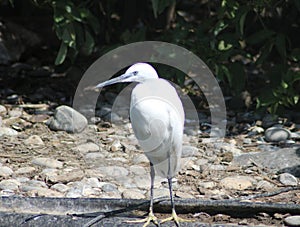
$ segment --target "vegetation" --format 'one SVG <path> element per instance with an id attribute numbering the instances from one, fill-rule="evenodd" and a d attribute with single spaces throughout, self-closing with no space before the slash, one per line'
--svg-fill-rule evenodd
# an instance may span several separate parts
<path id="1" fill-rule="evenodd" d="M 64 0 L 32 0 L 35 8 L 48 8 L 53 16 L 53 27 L 57 37 L 61 42 L 55 62 L 56 65 L 71 64 L 81 56 L 99 56 L 116 46 L 138 41 L 149 40 L 158 40 L 165 41 L 183 46 L 195 53 L 209 66 L 221 83 L 225 93 L 234 96 L 240 96 L 243 91 L 249 91 L 255 99 L 256 107 L 274 114 L 281 111 L 285 108 L 290 108 L 299 105 L 299 90 L 300 72 L 299 68 L 300 52 L 299 42 L 300 38 L 300 0 L 241 0 L 195 1 L 155 0 L 141 1 L 137 0 L 127 1 L 108 0 L 94 1 Z M 184 76 L 178 75 L 177 82 L 184 84 Z"/>

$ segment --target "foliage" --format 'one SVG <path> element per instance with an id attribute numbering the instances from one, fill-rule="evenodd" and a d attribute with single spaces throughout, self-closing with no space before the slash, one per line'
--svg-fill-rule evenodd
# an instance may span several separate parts
<path id="1" fill-rule="evenodd" d="M 61 42 L 55 62 L 56 65 L 64 64 L 76 61 L 79 55 L 89 56 L 94 55 L 99 56 L 116 46 L 133 42 L 147 40 L 158 40 L 165 41 L 180 45 L 190 50 L 199 56 L 212 70 L 222 85 L 223 91 L 226 95 L 238 96 L 245 90 L 249 91 L 256 99 L 256 107 L 274 113 L 284 108 L 294 107 L 299 101 L 299 92 L 297 88 L 300 78 L 299 73 L 300 49 L 299 45 L 300 35 L 299 29 L 300 23 L 300 0 L 240 0 L 196 1 L 152 0 L 144 1 L 134 0 L 126 2 L 113 0 L 90 1 L 68 0 L 32 0 L 37 7 L 46 6 L 52 10 L 54 31 Z M 159 66 L 162 71 L 173 73 L 177 76 L 172 80 L 182 85 L 185 81 L 185 77 L 181 72 L 169 70 Z M 171 9 L 176 4 L 176 9 L 173 13 Z"/>

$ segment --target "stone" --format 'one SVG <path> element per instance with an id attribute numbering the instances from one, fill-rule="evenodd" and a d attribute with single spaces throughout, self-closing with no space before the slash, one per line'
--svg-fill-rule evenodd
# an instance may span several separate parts
<path id="1" fill-rule="evenodd" d="M 55 174 L 51 174 L 46 177 L 46 180 L 52 183 L 66 183 L 74 181 L 78 181 L 82 179 L 84 177 L 84 173 L 82 170 L 78 169 L 75 169 L 72 168 L 68 169 L 64 169 L 60 171 L 56 171 Z"/>
<path id="2" fill-rule="evenodd" d="M 100 149 L 98 145 L 92 142 L 88 142 L 88 143 L 78 145 L 78 146 L 73 149 L 76 150 L 80 152 L 81 153 L 86 154 L 84 153 L 95 152 L 100 151 Z"/>
<path id="3" fill-rule="evenodd" d="M 20 182 L 14 179 L 5 179 L 7 180 L 2 180 L 0 183 L 0 189 L 3 190 L 14 190 L 12 191 L 18 190 L 18 188 L 21 184 Z"/>
<path id="4" fill-rule="evenodd" d="M 7 127 L 0 127 L 0 137 L 3 136 L 14 136 L 18 135 L 18 132 L 15 130 L 11 128 Z"/>
<path id="5" fill-rule="evenodd" d="M 296 186 L 298 185 L 298 181 L 296 177 L 289 173 L 283 173 L 279 175 L 279 180 L 283 185 L 288 186 Z"/>
<path id="6" fill-rule="evenodd" d="M 121 151 L 123 147 L 119 140 L 114 140 L 114 141 L 111 146 L 110 149 L 110 150 L 114 152 Z"/>
<path id="7" fill-rule="evenodd" d="M 271 142 L 280 142 L 285 141 L 289 139 L 291 135 L 290 131 L 281 127 L 269 127 L 265 132 L 265 137 L 266 141 Z"/>
<path id="8" fill-rule="evenodd" d="M 98 179 L 99 178 L 93 177 L 89 177 L 91 178 L 86 178 L 82 179 L 82 181 L 81 182 L 93 188 L 100 188 L 102 185 Z"/>
<path id="9" fill-rule="evenodd" d="M 256 181 L 253 178 L 245 176 L 231 176 L 233 177 L 229 177 L 223 178 L 220 182 L 220 186 L 227 189 L 242 190 L 244 190 L 253 186 L 252 182 Z"/>
<path id="10" fill-rule="evenodd" d="M 129 167 L 130 174 L 131 173 L 135 175 L 143 175 L 147 174 L 147 172 L 145 168 L 146 167 L 144 167 L 137 165 L 133 165 Z"/>
<path id="11" fill-rule="evenodd" d="M 105 192 L 107 192 L 118 191 L 118 187 L 114 184 L 110 183 L 104 183 L 106 184 L 102 185 L 101 189 Z"/>
<path id="12" fill-rule="evenodd" d="M 243 154 L 237 157 L 234 157 L 232 164 L 238 166 L 246 167 L 252 165 L 252 160 L 255 160 L 256 164 L 261 166 L 267 169 L 271 172 L 281 172 L 279 173 L 287 172 L 295 176 L 300 176 L 300 165 L 299 167 L 300 159 L 300 152 L 295 148 L 285 148 L 275 151 L 269 151 L 250 153 Z"/>
<path id="13" fill-rule="evenodd" d="M 91 153 L 87 153 L 84 157 L 84 158 L 88 163 L 92 163 L 103 162 L 104 157 L 106 157 L 101 153 L 97 152 L 93 152 Z"/>
<path id="14" fill-rule="evenodd" d="M 147 157 L 143 154 L 138 154 L 134 156 L 132 162 L 136 165 L 142 164 L 145 163 L 149 164 L 149 161 Z"/>
<path id="15" fill-rule="evenodd" d="M 262 189 L 265 191 L 270 192 L 268 191 L 273 191 L 275 187 L 274 184 L 270 183 L 271 182 L 264 180 L 262 180 L 258 182 L 256 186 L 256 188 L 257 190 Z"/>
<path id="16" fill-rule="evenodd" d="M 192 146 L 188 146 L 186 145 L 182 147 L 182 154 L 181 156 L 182 158 L 187 157 L 191 157 L 196 156 L 198 152 L 198 148 Z"/>
<path id="17" fill-rule="evenodd" d="M 49 168 L 62 168 L 63 166 L 63 162 L 55 160 L 56 159 L 48 158 L 47 158 L 40 157 L 36 158 L 32 160 L 32 164 L 33 164 Z"/>
<path id="18" fill-rule="evenodd" d="M 287 226 L 300 226 L 300 215 L 293 215 L 295 216 L 290 216 L 285 218 L 284 221 Z"/>
<path id="19" fill-rule="evenodd" d="M 40 136 L 36 135 L 32 135 L 29 137 L 25 140 L 24 139 L 24 144 L 27 145 L 44 145 L 44 143 L 42 139 L 41 140 Z"/>
<path id="20" fill-rule="evenodd" d="M 0 169 L 0 177 L 6 178 L 10 176 L 14 173 L 12 169 L 9 167 L 5 166 L 1 166 Z"/>
<path id="21" fill-rule="evenodd" d="M 88 123 L 87 119 L 80 113 L 68 106 L 63 105 L 56 108 L 55 112 L 53 117 L 49 119 L 48 124 L 50 129 L 54 130 L 58 130 L 65 131 L 71 133 L 77 133 L 81 132 L 87 127 Z"/>
<path id="22" fill-rule="evenodd" d="M 135 189 L 127 189 L 123 191 L 122 194 L 122 198 L 127 199 L 145 199 L 145 195 L 144 194 L 141 190 Z"/>
<path id="23" fill-rule="evenodd" d="M 216 183 L 211 181 L 209 182 L 201 182 L 197 185 L 200 187 L 207 189 L 212 189 L 216 187 Z"/>
<path id="24" fill-rule="evenodd" d="M 20 118 L 22 116 L 23 112 L 21 109 L 12 109 L 14 110 L 10 110 L 8 113 L 9 116 L 15 118 Z"/>
<path id="25" fill-rule="evenodd" d="M 150 188 L 150 175 L 148 174 L 144 175 L 139 175 L 135 176 L 133 180 L 135 185 L 140 189 L 146 189 L 146 190 Z"/>
<path id="26" fill-rule="evenodd" d="M 97 170 L 98 171 L 102 174 L 107 176 L 110 177 L 116 178 L 121 177 L 121 178 L 127 176 L 129 173 L 127 169 L 123 167 L 119 166 L 108 166 L 106 167 L 98 167 Z"/>
<path id="27" fill-rule="evenodd" d="M 19 175 L 27 174 L 31 174 L 35 172 L 37 170 L 33 167 L 27 166 L 29 167 L 21 167 L 14 172 Z"/>
<path id="28" fill-rule="evenodd" d="M 187 192 L 176 191 L 175 193 L 176 197 L 188 199 L 191 199 L 196 198 L 194 196 Z"/>
<path id="29" fill-rule="evenodd" d="M 1 105 L 0 106 L 0 116 L 5 116 L 7 114 L 7 110 L 5 106 Z"/>
<path id="30" fill-rule="evenodd" d="M 58 183 L 53 185 L 52 184 L 51 189 L 62 193 L 66 193 L 70 188 L 70 187 L 66 185 L 61 183 Z"/>

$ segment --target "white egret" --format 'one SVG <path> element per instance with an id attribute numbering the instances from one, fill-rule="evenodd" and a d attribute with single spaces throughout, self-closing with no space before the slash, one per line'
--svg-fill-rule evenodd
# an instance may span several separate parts
<path id="1" fill-rule="evenodd" d="M 118 77 L 99 84 L 96 87 L 98 88 L 121 82 L 138 82 L 137 86 L 132 90 L 130 109 L 130 119 L 135 136 L 150 162 L 150 173 L 151 177 L 150 196 L 150 203 L 149 214 L 147 218 L 136 222 L 145 222 L 144 227 L 152 222 L 159 226 L 159 220 L 154 216 L 153 209 L 153 192 L 155 173 L 167 178 L 168 182 L 172 209 L 172 216 L 161 221 L 161 223 L 166 221 L 173 220 L 178 227 L 180 221 L 187 221 L 178 217 L 176 213 L 172 190 L 172 179 L 179 168 L 182 149 L 182 141 L 184 122 L 184 112 L 182 104 L 175 89 L 170 83 L 163 79 L 159 78 L 157 73 L 153 67 L 146 63 L 136 63 L 129 68 L 124 74 Z"/>

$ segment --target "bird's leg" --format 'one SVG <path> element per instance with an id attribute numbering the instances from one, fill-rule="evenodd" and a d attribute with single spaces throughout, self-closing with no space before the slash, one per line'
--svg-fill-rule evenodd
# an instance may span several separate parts
<path id="1" fill-rule="evenodd" d="M 146 223 L 142 226 L 145 227 L 147 226 L 151 223 L 149 222 L 153 222 L 156 226 L 160 226 L 160 225 L 156 216 L 154 215 L 153 210 L 153 197 L 154 183 L 155 173 L 154 168 L 152 163 L 150 161 L 150 175 L 151 179 L 150 192 L 150 203 L 149 212 L 148 216 L 144 219 L 138 220 L 129 221 L 127 222 L 134 223 L 141 223 L 145 222 Z"/>
<path id="2" fill-rule="evenodd" d="M 178 227 L 181 225 L 178 223 L 183 222 L 189 222 L 192 220 L 185 219 L 178 217 L 176 212 L 175 209 L 175 204 L 173 196 L 172 187 L 172 177 L 168 177 L 169 190 L 171 203 L 172 211 L 172 216 L 168 218 L 162 220 L 161 223 L 162 223 L 173 220 L 175 223 L 177 227 Z"/>

